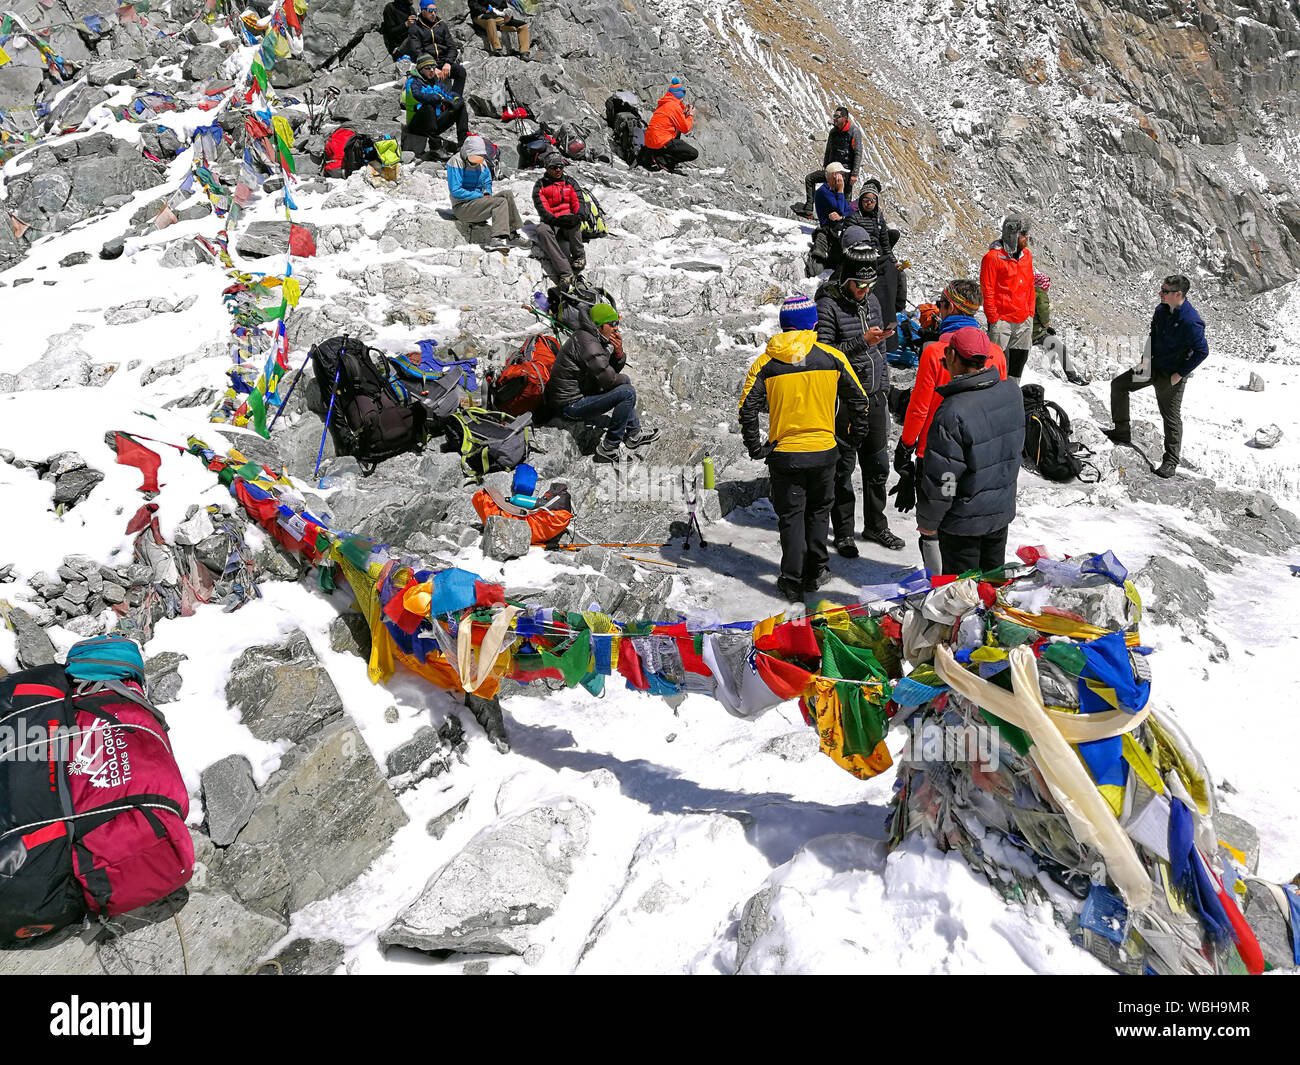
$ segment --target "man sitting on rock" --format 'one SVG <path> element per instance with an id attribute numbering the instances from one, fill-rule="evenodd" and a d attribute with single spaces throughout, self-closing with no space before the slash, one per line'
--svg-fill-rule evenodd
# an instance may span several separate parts
<path id="1" fill-rule="evenodd" d="M 395 58 L 401 54 L 401 49 L 410 33 L 410 28 L 418 17 L 411 0 L 392 0 L 383 8 L 381 30 L 387 51 Z"/>
<path id="2" fill-rule="evenodd" d="M 464 145 L 468 132 L 468 114 L 463 97 L 455 94 L 449 86 L 437 80 L 440 65 L 434 56 L 424 55 L 417 62 L 415 72 L 408 77 L 403 94 L 405 110 L 405 126 L 403 138 L 403 148 L 416 151 L 420 140 L 424 140 L 428 150 L 432 151 L 441 144 L 441 134 L 454 125 L 456 129 L 457 147 Z"/>
<path id="3" fill-rule="evenodd" d="M 517 35 L 519 59 L 531 62 L 530 41 L 530 31 L 528 23 L 515 17 L 514 13 L 509 10 L 508 0 L 469 0 L 469 12 L 473 22 L 484 31 L 489 47 L 489 55 L 499 57 L 504 55 L 499 34 L 503 30 Z"/>
<path id="4" fill-rule="evenodd" d="M 533 201 L 540 219 L 535 231 L 535 241 L 551 266 L 562 289 L 570 288 L 586 266 L 585 250 L 582 233 L 582 206 L 577 185 L 565 176 L 566 159 L 559 153 L 552 151 L 543 158 L 544 174 L 533 186 Z"/>
<path id="5" fill-rule="evenodd" d="M 637 392 L 622 370 L 626 363 L 617 312 L 609 303 L 596 303 L 580 320 L 579 326 L 561 349 L 552 369 L 546 392 L 546 403 L 563 417 L 602 427 L 606 430 L 595 451 L 595 460 L 599 462 L 618 462 L 622 445 L 632 450 L 648 444 L 659 437 L 659 429 L 642 429 L 636 411 Z"/>
<path id="6" fill-rule="evenodd" d="M 428 55 L 433 57 L 439 64 L 438 78 L 449 81 L 456 95 L 463 95 L 467 72 L 458 61 L 460 54 L 459 47 L 447 24 L 437 16 L 436 0 L 419 0 L 420 15 L 410 26 L 406 40 L 394 55 L 396 59 L 404 55 L 411 58 Z"/>
<path id="7" fill-rule="evenodd" d="M 512 193 L 508 190 L 494 193 L 491 169 L 488 164 L 486 142 L 482 136 L 472 135 L 466 138 L 460 152 L 448 163 L 446 175 L 456 221 L 468 224 L 470 240 L 482 244 L 487 251 L 505 251 L 511 245 L 526 246 L 530 243 L 519 232 L 522 221 Z"/>
<path id="8" fill-rule="evenodd" d="M 683 103 L 685 88 L 680 77 L 674 75 L 666 92 L 660 99 L 645 131 L 644 142 L 638 161 L 639 165 L 651 170 L 663 169 L 674 173 L 679 164 L 693 161 L 698 158 L 698 151 L 682 137 L 691 131 L 695 112 L 692 105 Z"/>

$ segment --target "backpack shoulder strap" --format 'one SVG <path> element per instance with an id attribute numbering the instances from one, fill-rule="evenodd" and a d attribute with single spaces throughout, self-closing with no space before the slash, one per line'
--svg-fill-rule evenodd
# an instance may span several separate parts
<path id="1" fill-rule="evenodd" d="M 1047 410 L 1055 412 L 1058 423 L 1068 437 L 1071 433 L 1071 422 L 1069 416 L 1056 402 L 1049 400 L 1044 400 L 1043 405 Z"/>

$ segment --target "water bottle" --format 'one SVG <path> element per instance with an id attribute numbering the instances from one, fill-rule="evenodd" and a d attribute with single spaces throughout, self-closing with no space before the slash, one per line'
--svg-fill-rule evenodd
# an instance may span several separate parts
<path id="1" fill-rule="evenodd" d="M 1142 360 L 1132 373 L 1132 378 L 1135 383 L 1145 383 L 1151 379 L 1152 367 L 1151 341 L 1149 336 L 1144 346 Z"/>
<path id="2" fill-rule="evenodd" d="M 707 490 L 715 490 L 715 470 L 713 460 L 711 456 L 706 454 L 703 460 L 703 487 Z"/>

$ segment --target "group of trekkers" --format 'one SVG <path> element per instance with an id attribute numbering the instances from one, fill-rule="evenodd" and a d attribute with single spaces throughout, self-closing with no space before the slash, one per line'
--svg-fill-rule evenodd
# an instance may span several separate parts
<path id="1" fill-rule="evenodd" d="M 779 332 L 749 368 L 738 405 L 743 441 L 751 457 L 767 461 L 782 550 L 777 590 L 795 603 L 830 580 L 828 533 L 839 556 L 856 558 L 854 468 L 862 469 L 863 539 L 896 551 L 905 543 L 889 529 L 884 507 L 892 494 L 901 513 L 914 509 L 922 561 L 933 574 L 989 571 L 1005 565 L 1008 528 L 1014 517 L 1025 436 L 1025 409 L 1019 382 L 1034 344 L 1041 344 L 1071 382 L 1086 383 L 1070 364 L 1050 322 L 1049 276 L 1034 270 L 1028 217 L 1012 213 L 982 258 L 979 279 L 953 278 L 936 299 L 939 320 L 922 352 L 891 463 L 899 481 L 888 492 L 891 385 L 886 357 L 895 312 L 906 308 L 905 286 L 893 250 L 899 234 L 886 225 L 880 206 L 882 184 L 868 177 L 855 204 L 848 199 L 860 175 L 864 140 L 846 107 L 834 112 L 821 169 L 807 176 L 805 202 L 790 205 L 797 214 L 818 217 L 809 273 L 829 273 L 812 298 L 797 292 L 783 301 Z M 1173 477 L 1181 456 L 1181 403 L 1187 377 L 1208 355 L 1202 319 L 1186 297 L 1191 284 L 1184 275 L 1171 275 L 1162 282 L 1143 366 L 1120 374 L 1111 383 L 1112 428 L 1103 432 L 1116 443 L 1130 444 L 1129 393 L 1152 384 L 1164 424 L 1164 457 L 1155 474 Z M 759 416 L 769 413 L 768 439 L 762 439 Z M 982 306 L 987 324 L 982 328 L 975 316 Z"/>

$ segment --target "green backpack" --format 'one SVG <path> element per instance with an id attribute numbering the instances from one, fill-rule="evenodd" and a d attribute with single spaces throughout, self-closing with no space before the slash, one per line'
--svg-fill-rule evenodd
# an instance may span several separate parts
<path id="1" fill-rule="evenodd" d="M 592 193 L 584 187 L 577 186 L 579 199 L 581 206 L 580 212 L 581 218 L 581 231 L 584 242 L 607 236 L 609 232 L 604 216 L 603 210 Z"/>
<path id="2" fill-rule="evenodd" d="M 516 416 L 476 407 L 457 409 L 442 425 L 451 449 L 460 452 L 463 469 L 468 479 L 478 482 L 489 472 L 510 470 L 527 459 L 531 448 L 531 412 Z"/>

